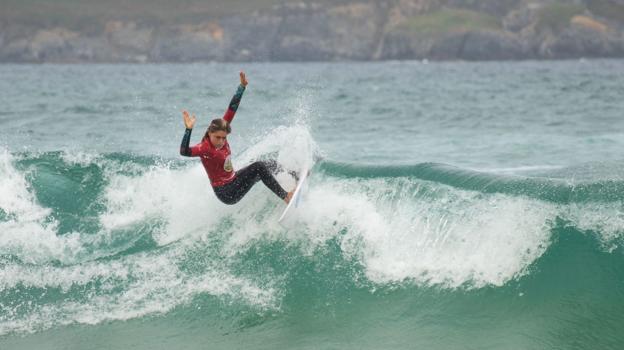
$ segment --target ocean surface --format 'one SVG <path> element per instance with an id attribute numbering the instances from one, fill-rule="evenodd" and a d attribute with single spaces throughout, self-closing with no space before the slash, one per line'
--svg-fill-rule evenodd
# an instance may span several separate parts
<path id="1" fill-rule="evenodd" d="M 0 349 L 623 349 L 624 341 L 624 60 L 584 60 L 551 62 L 426 63 L 420 62 L 269 64 L 111 65 L 0 65 Z M 234 207 L 218 202 L 198 159 L 181 157 L 178 152 L 184 130 L 181 111 L 186 108 L 199 118 L 191 142 L 198 143 L 211 118 L 222 116 L 236 88 L 240 69 L 245 70 L 250 81 L 228 137 L 236 170 L 257 159 L 276 159 L 287 169 L 297 169 L 304 163 L 313 163 L 308 196 L 295 221 L 284 227 L 276 222 L 285 205 L 260 183 Z M 287 190 L 295 184 L 287 174 L 276 175 Z"/>

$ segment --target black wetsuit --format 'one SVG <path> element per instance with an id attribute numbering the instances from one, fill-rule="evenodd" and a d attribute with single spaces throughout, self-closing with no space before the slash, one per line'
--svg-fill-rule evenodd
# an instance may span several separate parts
<path id="1" fill-rule="evenodd" d="M 272 173 L 278 171 L 279 167 L 275 161 L 257 161 L 236 172 L 236 176 L 232 182 L 218 187 L 213 187 L 216 196 L 225 204 L 234 204 L 244 197 L 249 190 L 260 180 L 275 194 L 282 199 L 286 199 L 287 193 L 276 180 Z"/>

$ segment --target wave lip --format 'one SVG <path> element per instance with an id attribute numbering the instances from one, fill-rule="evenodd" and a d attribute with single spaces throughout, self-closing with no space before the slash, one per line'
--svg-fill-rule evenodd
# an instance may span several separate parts
<path id="1" fill-rule="evenodd" d="M 438 163 L 425 163 L 395 166 L 389 165 L 363 165 L 325 161 L 320 164 L 320 169 L 333 176 L 372 178 L 383 178 L 410 177 L 440 183 L 467 190 L 477 191 L 485 193 L 500 193 L 518 196 L 524 196 L 556 203 L 563 204 L 582 202 L 615 202 L 624 198 L 624 180 L 602 180 L 590 182 L 571 183 L 565 180 L 541 177 L 529 177 L 510 175 L 505 175 L 476 171 Z"/>

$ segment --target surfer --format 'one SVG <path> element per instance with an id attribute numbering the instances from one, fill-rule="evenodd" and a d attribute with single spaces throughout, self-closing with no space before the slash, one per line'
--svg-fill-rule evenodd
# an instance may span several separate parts
<path id="1" fill-rule="evenodd" d="M 235 115 L 248 82 L 244 72 L 240 71 L 240 83 L 223 117 L 212 120 L 201 142 L 193 147 L 189 147 L 190 138 L 196 119 L 195 115 L 191 115 L 184 109 L 183 118 L 186 129 L 180 147 L 180 154 L 189 157 L 199 157 L 208 175 L 215 194 L 223 203 L 231 205 L 236 203 L 245 196 L 248 191 L 260 180 L 274 193 L 288 204 L 294 192 L 287 192 L 281 187 L 271 172 L 276 170 L 278 166 L 276 162 L 257 161 L 235 172 L 231 160 L 231 152 L 226 136 L 231 133 L 231 123 Z"/>

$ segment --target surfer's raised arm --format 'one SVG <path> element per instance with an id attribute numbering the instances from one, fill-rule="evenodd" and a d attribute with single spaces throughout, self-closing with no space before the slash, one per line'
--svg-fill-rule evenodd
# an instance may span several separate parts
<path id="1" fill-rule="evenodd" d="M 188 112 L 185 109 L 183 112 L 183 118 L 186 129 L 182 141 L 180 148 L 180 154 L 184 156 L 191 156 L 191 150 L 189 146 L 191 133 L 193 128 L 196 121 L 195 115 L 190 116 Z"/>
<path id="2" fill-rule="evenodd" d="M 229 123 L 232 121 L 240 103 L 243 94 L 248 83 L 246 79 L 245 73 L 241 71 L 239 74 L 240 76 L 240 84 L 237 89 L 236 92 L 232 98 L 224 115 L 223 119 Z"/>

